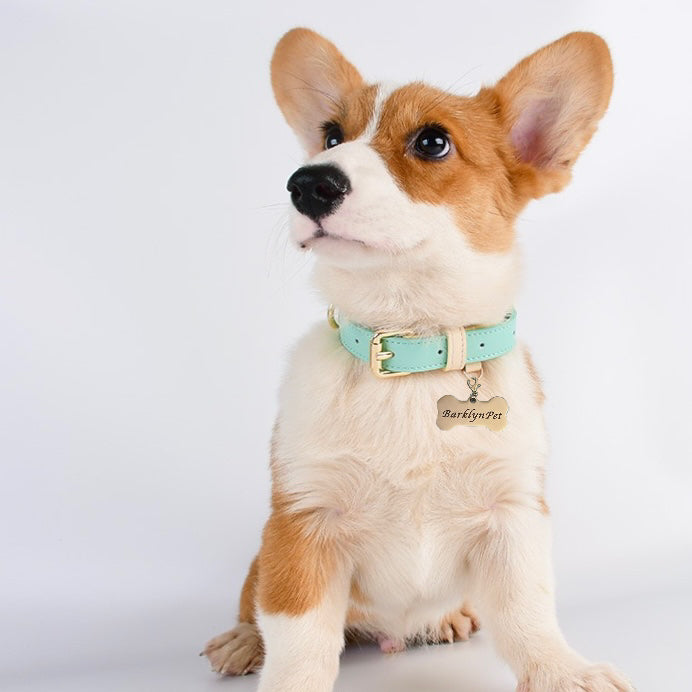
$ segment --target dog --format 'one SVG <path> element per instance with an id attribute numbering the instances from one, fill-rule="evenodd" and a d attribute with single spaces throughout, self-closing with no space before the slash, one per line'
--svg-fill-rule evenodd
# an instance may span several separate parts
<path id="1" fill-rule="evenodd" d="M 524 58 L 496 84 L 466 98 L 418 82 L 402 85 L 368 84 L 332 43 L 312 30 L 297 28 L 280 38 L 271 61 L 271 80 L 277 104 L 308 155 L 307 163 L 292 174 L 287 185 L 293 206 L 291 236 L 297 248 L 315 253 L 315 285 L 334 309 L 295 346 L 280 391 L 280 407 L 271 442 L 272 502 L 259 551 L 242 589 L 238 626 L 210 641 L 204 651 L 216 672 L 235 676 L 260 669 L 260 692 L 325 692 L 332 691 L 347 636 L 374 638 L 385 652 L 400 651 L 411 643 L 465 640 L 478 628 L 477 609 L 499 652 L 516 673 L 519 692 L 626 692 L 634 689 L 624 676 L 606 664 L 591 664 L 566 643 L 556 619 L 552 580 L 549 510 L 544 497 L 544 466 L 547 448 L 542 412 L 543 392 L 527 348 L 516 340 L 514 307 L 519 271 L 514 225 L 520 211 L 531 200 L 562 189 L 570 181 L 572 165 L 593 134 L 610 101 L 614 73 L 607 43 L 594 33 L 573 32 Z M 469 391 L 487 401 L 503 400 L 507 404 L 466 426 L 463 412 L 453 424 L 436 425 L 437 402 L 447 395 L 462 401 Z M 495 430 L 482 424 L 494 416 Z"/>

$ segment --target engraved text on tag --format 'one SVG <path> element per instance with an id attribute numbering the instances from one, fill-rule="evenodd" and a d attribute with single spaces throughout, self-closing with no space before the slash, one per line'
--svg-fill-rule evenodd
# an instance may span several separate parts
<path id="1" fill-rule="evenodd" d="M 436 423 L 441 430 L 449 430 L 456 425 L 475 426 L 485 426 L 492 430 L 502 430 L 505 426 L 507 421 L 508 405 L 506 400 L 502 397 L 494 397 L 488 401 L 461 401 L 451 395 L 445 395 L 438 400 L 437 405 L 438 413 Z"/>

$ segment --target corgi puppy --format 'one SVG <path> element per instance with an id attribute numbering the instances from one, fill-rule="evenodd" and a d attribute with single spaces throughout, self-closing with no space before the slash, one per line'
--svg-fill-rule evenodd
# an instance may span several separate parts
<path id="1" fill-rule="evenodd" d="M 413 642 L 466 640 L 478 627 L 477 611 L 501 655 L 517 674 L 519 692 L 626 692 L 634 688 L 610 665 L 589 663 L 566 643 L 556 618 L 552 581 L 550 519 L 544 496 L 546 445 L 540 383 L 526 347 L 515 341 L 515 302 L 519 271 L 514 222 L 527 201 L 562 189 L 569 181 L 573 164 L 592 136 L 609 103 L 614 73 L 607 44 L 595 33 L 571 33 L 522 60 L 496 84 L 466 98 L 417 82 L 402 85 L 368 84 L 330 41 L 302 27 L 288 32 L 277 44 L 270 67 L 276 102 L 307 153 L 307 163 L 289 176 L 288 189 L 294 207 L 291 234 L 295 247 L 315 254 L 314 281 L 332 310 L 327 320 L 314 326 L 295 346 L 280 391 L 280 409 L 271 444 L 272 502 L 260 549 L 242 589 L 238 626 L 210 641 L 204 651 L 216 671 L 233 676 L 260 669 L 260 692 L 328 692 L 333 689 L 346 636 L 366 636 L 378 641 L 384 652 L 399 651 Z M 450 394 L 464 405 L 473 384 L 486 407 L 501 397 L 506 403 L 503 425 L 465 424 L 463 412 L 451 425 L 439 426 L 437 401 Z"/>

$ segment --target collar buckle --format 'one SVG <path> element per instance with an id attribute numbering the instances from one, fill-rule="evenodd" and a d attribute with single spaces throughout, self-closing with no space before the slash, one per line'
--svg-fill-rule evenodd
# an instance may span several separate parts
<path id="1" fill-rule="evenodd" d="M 396 372 L 383 369 L 383 362 L 391 358 L 395 355 L 393 351 L 383 351 L 382 339 L 397 336 L 410 336 L 412 332 L 379 331 L 374 334 L 370 341 L 370 366 L 371 370 L 376 377 L 384 379 L 401 376 L 410 375 L 412 372 Z"/>

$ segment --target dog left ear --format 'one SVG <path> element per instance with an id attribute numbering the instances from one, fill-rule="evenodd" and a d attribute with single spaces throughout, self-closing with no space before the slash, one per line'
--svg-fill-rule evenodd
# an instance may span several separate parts
<path id="1" fill-rule="evenodd" d="M 538 197 L 561 189 L 570 181 L 572 165 L 593 134 L 608 105 L 613 85 L 613 70 L 609 50 L 604 40 L 596 34 L 585 32 L 574 32 L 548 45 L 518 63 L 494 88 L 500 113 L 517 165 L 514 175 L 516 187 L 523 197 Z"/>
<path id="2" fill-rule="evenodd" d="M 363 85 L 363 79 L 354 66 L 348 62 L 334 44 L 312 30 L 297 27 L 285 34 L 277 44 L 271 62 L 271 80 L 275 98 L 286 120 L 310 156 L 323 149 L 324 141 L 323 123 L 333 120 L 338 114 L 341 101 L 345 94 Z"/>

